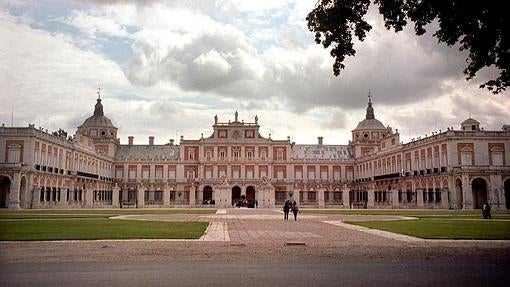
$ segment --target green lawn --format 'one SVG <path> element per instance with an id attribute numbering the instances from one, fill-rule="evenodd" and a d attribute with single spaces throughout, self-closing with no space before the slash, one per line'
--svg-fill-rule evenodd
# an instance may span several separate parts
<path id="1" fill-rule="evenodd" d="M 423 218 L 416 220 L 394 221 L 351 221 L 345 222 L 370 228 L 377 229 L 428 239 L 503 239 L 510 240 L 510 221 L 486 220 L 453 220 L 443 219 Z"/>
<path id="2" fill-rule="evenodd" d="M 414 217 L 421 218 L 432 218 L 455 219 L 482 219 L 481 210 L 471 210 L 467 211 L 463 210 L 390 210 L 353 209 L 349 210 L 341 209 L 301 209 L 300 211 L 305 214 L 320 214 L 343 215 L 393 215 Z M 493 219 L 510 219 L 510 211 L 493 211 L 492 214 Z"/>
<path id="3" fill-rule="evenodd" d="M 198 239 L 205 231 L 208 225 L 208 222 L 166 222 L 125 220 L 97 219 L 91 219 L 33 220 L 8 220 L 0 221 L 0 240 L 81 240 L 104 239 Z"/>
<path id="4" fill-rule="evenodd" d="M 47 219 L 70 218 L 105 218 L 120 215 L 160 214 L 211 214 L 215 213 L 216 209 L 51 209 L 53 210 L 45 209 L 32 209 L 30 210 L 8 211 L 0 211 L 0 219 Z"/>

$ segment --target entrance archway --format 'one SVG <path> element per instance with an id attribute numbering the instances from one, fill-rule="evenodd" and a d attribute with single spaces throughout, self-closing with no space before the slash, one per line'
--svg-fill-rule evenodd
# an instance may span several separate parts
<path id="1" fill-rule="evenodd" d="M 506 208 L 507 210 L 510 209 L 510 179 L 508 179 L 504 181 L 505 201 Z"/>
<path id="2" fill-rule="evenodd" d="M 212 196 L 213 190 L 211 186 L 205 186 L 203 189 L 203 203 L 206 204 L 211 204 L 212 202 Z"/>
<path id="3" fill-rule="evenodd" d="M 7 208 L 8 206 L 10 190 L 11 182 L 9 178 L 5 176 L 0 176 L 0 208 Z"/>
<path id="4" fill-rule="evenodd" d="M 238 186 L 234 186 L 232 189 L 231 201 L 233 205 L 237 205 L 238 201 L 242 200 L 241 199 L 241 188 Z"/>
<path id="5" fill-rule="evenodd" d="M 457 179 L 455 183 L 455 202 L 458 208 L 461 209 L 463 208 L 463 198 L 462 185 L 462 181 L 459 179 Z"/>
<path id="6" fill-rule="evenodd" d="M 477 178 L 472 181 L 473 206 L 474 209 L 481 209 L 484 203 L 487 202 L 487 184 L 485 180 L 481 178 Z"/>
<path id="7" fill-rule="evenodd" d="M 255 188 L 252 186 L 248 186 L 246 190 L 246 200 L 248 200 L 250 202 L 254 202 L 255 200 Z"/>

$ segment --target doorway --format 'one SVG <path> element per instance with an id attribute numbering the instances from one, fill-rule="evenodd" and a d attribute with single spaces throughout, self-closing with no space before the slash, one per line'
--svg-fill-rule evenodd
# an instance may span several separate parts
<path id="1" fill-rule="evenodd" d="M 472 184 L 473 204 L 473 208 L 476 209 L 481 209 L 484 203 L 487 202 L 487 184 L 485 180 L 481 178 L 477 178 L 473 180 Z"/>

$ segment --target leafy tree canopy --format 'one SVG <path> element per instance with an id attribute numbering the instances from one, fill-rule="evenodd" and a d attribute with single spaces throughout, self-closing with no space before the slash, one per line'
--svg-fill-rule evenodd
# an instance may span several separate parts
<path id="1" fill-rule="evenodd" d="M 499 75 L 482 84 L 479 88 L 485 88 L 496 94 L 502 92 L 510 85 L 510 41 L 509 37 L 510 19 L 504 0 L 475 1 L 471 0 L 373 0 L 379 8 L 379 13 L 383 16 L 385 27 L 389 29 L 393 28 L 395 32 L 401 31 L 410 21 L 414 23 L 414 29 L 417 35 L 422 35 L 426 32 L 425 25 L 437 20 L 438 28 L 433 35 L 439 42 L 446 43 L 449 47 L 459 43 L 459 50 L 468 50 L 467 67 L 463 70 L 467 80 L 473 79 L 482 68 L 493 66 L 499 69 Z M 326 48 L 332 46 L 331 55 L 335 60 L 333 67 L 334 76 L 338 76 L 345 67 L 344 63 L 346 56 L 354 56 L 356 52 L 353 46 L 353 36 L 363 41 L 372 27 L 365 19 L 371 2 L 370 0 L 318 0 L 316 6 L 307 17 L 309 31 L 315 32 L 315 40 L 317 44 L 321 44 Z"/>

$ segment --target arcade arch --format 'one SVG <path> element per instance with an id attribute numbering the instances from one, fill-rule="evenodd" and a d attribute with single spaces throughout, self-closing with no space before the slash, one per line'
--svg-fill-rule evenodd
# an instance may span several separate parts
<path id="1" fill-rule="evenodd" d="M 481 209 L 484 203 L 487 202 L 488 197 L 487 194 L 487 183 L 485 179 L 481 178 L 477 178 L 472 181 L 472 188 L 473 204 L 473 208 L 476 209 Z"/>
<path id="2" fill-rule="evenodd" d="M 0 175 L 0 208 L 7 208 L 9 203 L 9 197 L 10 193 L 11 181 L 9 177 Z"/>

